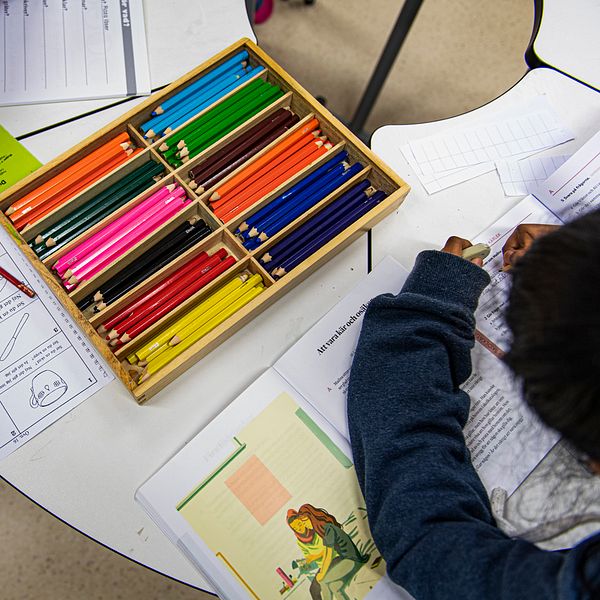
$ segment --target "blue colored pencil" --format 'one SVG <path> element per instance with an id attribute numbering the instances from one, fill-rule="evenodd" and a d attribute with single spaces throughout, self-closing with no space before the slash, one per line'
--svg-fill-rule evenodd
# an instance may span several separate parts
<path id="1" fill-rule="evenodd" d="M 303 261 L 322 247 L 337 235 L 367 212 L 387 196 L 384 192 L 378 191 L 366 202 L 362 203 L 351 212 L 345 215 L 342 219 L 335 222 L 327 229 L 292 256 L 285 260 L 276 268 L 271 272 L 275 277 L 279 278 L 290 272 L 294 268 Z"/>
<path id="2" fill-rule="evenodd" d="M 226 87 L 217 94 L 191 110 L 186 114 L 178 118 L 167 126 L 162 133 L 166 134 L 180 126 L 202 110 L 214 103 L 230 92 L 236 89 L 263 71 L 265 67 L 259 66 L 243 75 L 235 82 Z"/>
<path id="3" fill-rule="evenodd" d="M 300 200 L 292 207 L 285 206 L 273 216 L 269 218 L 269 222 L 263 229 L 257 237 L 263 242 L 286 226 L 307 210 L 316 204 L 325 197 L 343 184 L 343 182 L 360 172 L 363 168 L 362 164 L 355 163 L 335 180 L 322 187 L 317 193 L 311 194 L 306 196 Z"/>
<path id="4" fill-rule="evenodd" d="M 197 94 L 183 101 L 165 113 L 155 116 L 143 123 L 140 127 L 147 137 L 153 137 L 160 134 L 164 129 L 168 128 L 171 123 L 192 111 L 198 112 L 197 107 L 222 96 L 222 90 L 227 89 L 229 86 L 237 84 L 247 72 L 242 68 L 225 74 L 216 80 L 208 87 Z"/>
<path id="5" fill-rule="evenodd" d="M 348 152 L 342 151 L 290 188 L 251 216 L 238 227 L 236 234 L 240 235 L 250 230 L 257 223 L 268 216 L 274 210 L 293 197 L 297 194 L 316 182 L 324 175 L 348 158 Z M 255 235 L 259 234 L 256 231 Z"/>
<path id="6" fill-rule="evenodd" d="M 328 225 L 331 219 L 339 219 L 361 202 L 365 201 L 370 197 L 365 192 L 371 185 L 369 180 L 365 180 L 343 194 L 296 229 L 282 240 L 271 247 L 260 259 L 261 263 L 267 264 L 275 260 L 280 262 L 296 251 L 299 245 L 303 245 L 318 233 L 323 224 Z"/>
<path id="7" fill-rule="evenodd" d="M 173 106 L 184 100 L 212 82 L 224 74 L 239 67 L 245 67 L 248 60 L 248 52 L 244 50 L 235 55 L 211 71 L 163 102 L 152 112 L 152 115 L 158 115 L 162 114 Z"/>

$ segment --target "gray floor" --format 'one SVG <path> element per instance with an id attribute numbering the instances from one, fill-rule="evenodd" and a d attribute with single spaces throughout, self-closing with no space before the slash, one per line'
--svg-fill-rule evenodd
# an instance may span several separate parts
<path id="1" fill-rule="evenodd" d="M 523 54 L 530 36 L 533 17 L 533 2 L 522 0 L 425 0 L 416 22 L 367 125 L 372 130 L 384 124 L 424 122 L 462 113 L 490 101 L 514 84 L 526 71 Z M 49 515 L 4 483 L 0 481 L 0 539 L 4 545 L 0 560 L 1 597 L 8 600 L 47 599 L 75 600 L 126 599 L 181 599 L 210 597 L 139 566 L 94 543 Z M 391 0 L 317 0 L 314 7 L 305 7 L 301 0 L 277 1 L 273 17 L 256 29 L 259 43 L 313 94 L 325 96 L 330 109 L 343 119 L 351 117 L 402 3 Z"/>

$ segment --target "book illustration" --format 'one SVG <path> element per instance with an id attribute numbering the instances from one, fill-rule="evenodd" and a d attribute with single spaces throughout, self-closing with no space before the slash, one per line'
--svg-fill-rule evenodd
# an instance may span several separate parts
<path id="1" fill-rule="evenodd" d="M 336 599 L 349 600 L 346 590 L 362 568 L 368 563 L 371 557 L 367 552 L 374 550 L 377 555 L 370 567 L 375 568 L 382 562 L 382 557 L 378 554 L 372 541 L 367 542 L 361 550 L 355 543 L 352 536 L 343 528 L 356 520 L 353 514 L 343 525 L 324 509 L 315 507 L 310 504 L 304 504 L 297 510 L 288 509 L 286 520 L 296 537 L 296 541 L 304 556 L 293 561 L 290 566 L 298 572 L 296 576 L 287 576 L 281 568 L 276 569 L 284 582 L 281 595 L 291 589 L 302 575 L 313 577 L 309 589 L 311 599 L 315 600 Z"/>
<path id="2" fill-rule="evenodd" d="M 16 327 L 6 345 L 2 351 L 0 355 L 0 362 L 5 360 L 10 354 L 21 331 L 29 318 L 29 313 L 24 313 L 21 317 Z"/>
<path id="3" fill-rule="evenodd" d="M 32 408 L 42 407 L 46 407 L 52 404 L 61 398 L 68 391 L 68 386 L 61 376 L 50 370 L 45 370 L 35 376 L 32 380 L 30 390 L 31 391 L 30 404 Z"/>
<path id="4" fill-rule="evenodd" d="M 348 599 L 361 600 L 366 597 L 385 574 L 385 565 L 374 545 L 368 526 L 364 504 L 352 462 L 308 414 L 286 393 L 282 393 L 235 436 L 233 452 L 176 506 L 177 510 L 240 585 L 248 598 L 304 598 L 308 600 Z"/>

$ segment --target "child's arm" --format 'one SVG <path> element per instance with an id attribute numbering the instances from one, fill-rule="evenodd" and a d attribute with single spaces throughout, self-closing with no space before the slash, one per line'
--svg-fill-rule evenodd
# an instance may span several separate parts
<path id="1" fill-rule="evenodd" d="M 579 591 L 576 556 L 542 551 L 527 542 L 508 538 L 495 526 L 485 491 L 471 463 L 462 432 L 469 410 L 469 397 L 458 388 L 471 372 L 470 351 L 474 342 L 474 312 L 481 292 L 489 280 L 487 273 L 472 263 L 447 253 L 430 251 L 420 254 L 415 267 L 399 296 L 383 295 L 372 301 L 366 314 L 351 373 L 348 401 L 350 432 L 356 469 L 365 498 L 373 537 L 387 563 L 390 576 L 417 598 L 453 598 L 470 599 L 570 597 Z"/>

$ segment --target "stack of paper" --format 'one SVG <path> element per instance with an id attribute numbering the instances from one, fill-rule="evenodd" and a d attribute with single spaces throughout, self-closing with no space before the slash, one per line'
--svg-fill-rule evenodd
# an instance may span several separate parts
<path id="1" fill-rule="evenodd" d="M 496 161 L 518 160 L 573 139 L 573 133 L 562 124 L 545 99 L 541 96 L 523 106 L 516 107 L 497 113 L 493 119 L 468 128 L 457 128 L 410 142 L 400 149 L 425 188 L 430 194 L 463 182 L 494 169 Z"/>

